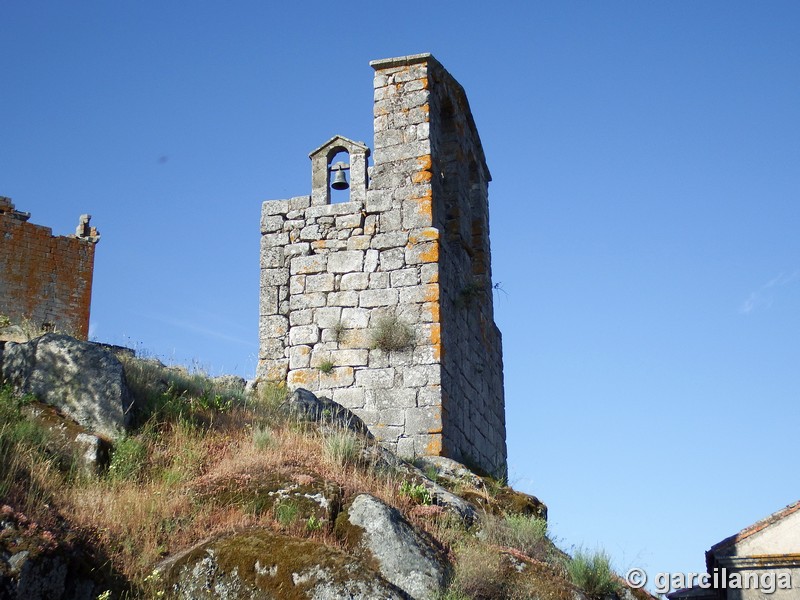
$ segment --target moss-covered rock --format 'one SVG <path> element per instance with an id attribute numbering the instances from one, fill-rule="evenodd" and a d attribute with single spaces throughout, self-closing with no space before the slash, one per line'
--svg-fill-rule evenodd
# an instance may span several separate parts
<path id="1" fill-rule="evenodd" d="M 229 534 L 204 543 L 159 566 L 165 590 L 183 599 L 202 600 L 206 599 L 327 600 L 346 598 L 353 600 L 406 600 L 407 596 L 360 560 L 316 541 L 299 539 L 260 529 Z"/>
<path id="2" fill-rule="evenodd" d="M 469 489 L 461 491 L 461 497 L 491 514 L 499 515 L 512 514 L 535 517 L 547 520 L 547 506 L 536 497 L 515 490 L 509 487 L 498 487 L 492 491 Z"/>
<path id="3" fill-rule="evenodd" d="M 255 476 L 248 474 L 202 482 L 194 491 L 195 501 L 199 504 L 213 504 L 217 506 L 235 506 L 244 508 L 248 512 L 257 515 L 271 512 L 281 524 L 286 526 L 302 522 L 332 525 L 341 505 L 342 491 L 339 485 L 309 474 L 292 475 L 276 472 Z"/>

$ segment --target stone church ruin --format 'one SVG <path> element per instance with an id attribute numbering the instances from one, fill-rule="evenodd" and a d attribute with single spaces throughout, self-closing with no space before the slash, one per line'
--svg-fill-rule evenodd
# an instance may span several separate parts
<path id="1" fill-rule="evenodd" d="M 263 202 L 261 221 L 261 275 L 258 376 L 275 381 L 286 381 L 291 390 L 300 387 L 331 398 L 356 413 L 382 443 L 403 456 L 443 455 L 496 475 L 506 472 L 506 447 L 501 335 L 494 322 L 489 230 L 488 184 L 491 179 L 480 140 L 463 88 L 430 53 L 370 62 L 374 70 L 374 164 L 369 166 L 370 150 L 365 144 L 337 135 L 311 152 L 311 195 Z M 347 202 L 331 203 L 331 189 L 350 188 Z"/>

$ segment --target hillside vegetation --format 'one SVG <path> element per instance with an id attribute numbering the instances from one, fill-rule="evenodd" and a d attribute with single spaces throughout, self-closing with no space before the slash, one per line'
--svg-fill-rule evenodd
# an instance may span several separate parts
<path id="1" fill-rule="evenodd" d="M 126 378 L 135 398 L 133 426 L 127 436 L 117 441 L 97 472 L 88 472 L 65 430 L 76 426 L 31 397 L 18 397 L 7 384 L 0 389 L 0 521 L 0 547 L 17 552 L 22 546 L 32 555 L 67 554 L 98 582 L 96 598 L 170 598 L 173 591 L 164 565 L 201 542 L 232 531 L 259 529 L 346 553 L 353 549 L 353 531 L 337 516 L 357 495 L 367 493 L 399 510 L 410 523 L 446 552 L 452 567 L 441 600 L 522 598 L 553 599 L 632 597 L 608 567 L 608 559 L 601 553 L 573 560 L 554 545 L 535 501 L 490 478 L 447 474 L 432 464 L 421 464 L 423 471 L 393 467 L 366 437 L 328 424 L 302 422 L 281 408 L 288 391 L 282 386 L 262 384 L 250 392 L 237 378 L 213 378 L 121 354 Z M 480 516 L 472 523 L 437 503 L 430 490 L 434 481 L 472 503 Z M 13 578 L 13 565 L 4 565 L 1 580 Z M 322 497 L 325 503 L 307 501 Z"/>

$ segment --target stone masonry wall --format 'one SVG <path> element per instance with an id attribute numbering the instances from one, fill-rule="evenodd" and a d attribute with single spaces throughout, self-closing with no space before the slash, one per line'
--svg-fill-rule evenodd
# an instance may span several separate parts
<path id="1" fill-rule="evenodd" d="M 79 228 L 84 236 L 52 236 L 52 229 L 27 222 L 30 215 L 16 210 L 9 198 L 0 197 L 0 314 L 9 317 L 13 324 L 27 319 L 38 327 L 66 332 L 84 340 L 88 335 L 95 243 L 99 238 L 96 231 L 88 227 L 88 218 L 82 218 Z"/>
<path id="2" fill-rule="evenodd" d="M 418 55 L 374 62 L 374 164 L 364 176 L 369 150 L 362 144 L 337 136 L 312 153 L 312 194 L 262 204 L 260 339 L 259 376 L 324 394 L 356 412 L 383 443 L 405 456 L 428 454 L 449 456 L 498 475 L 505 471 L 506 457 L 501 338 L 493 320 L 488 218 L 488 169 L 463 89 L 431 55 Z M 330 204 L 328 165 L 340 150 L 349 153 L 351 185 L 348 202 Z M 413 331 L 413 343 L 407 348 L 385 350 L 375 346 L 375 332 L 389 324 Z"/>

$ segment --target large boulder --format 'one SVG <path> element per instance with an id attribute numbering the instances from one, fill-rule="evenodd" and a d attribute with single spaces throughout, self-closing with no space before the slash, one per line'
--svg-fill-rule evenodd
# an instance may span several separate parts
<path id="1" fill-rule="evenodd" d="M 450 566 L 445 552 L 427 536 L 413 527 L 396 509 L 368 494 L 361 494 L 355 498 L 347 510 L 342 512 L 337 519 L 336 531 L 375 562 L 382 576 L 416 600 L 426 600 L 439 597 L 450 575 Z"/>
<path id="2" fill-rule="evenodd" d="M 345 407 L 325 397 L 318 397 L 310 391 L 303 388 L 299 388 L 290 394 L 282 406 L 285 412 L 300 420 L 328 424 L 348 429 L 372 439 L 372 436 L 364 422 L 354 413 Z"/>
<path id="3" fill-rule="evenodd" d="M 203 543 L 180 555 L 162 563 L 158 570 L 165 589 L 179 599 L 194 600 L 216 599 L 229 600 L 283 600 L 287 599 L 310 600 L 407 600 L 407 596 L 360 560 L 318 542 L 290 537 L 262 529 L 253 529 L 225 535 Z"/>
<path id="4" fill-rule="evenodd" d="M 18 393 L 31 394 L 41 401 L 57 408 L 90 431 L 114 439 L 122 435 L 129 423 L 132 400 L 121 362 L 108 349 L 61 334 L 47 334 L 26 343 L 6 343 L 1 357 L 0 374 L 2 379 L 12 384 Z"/>

